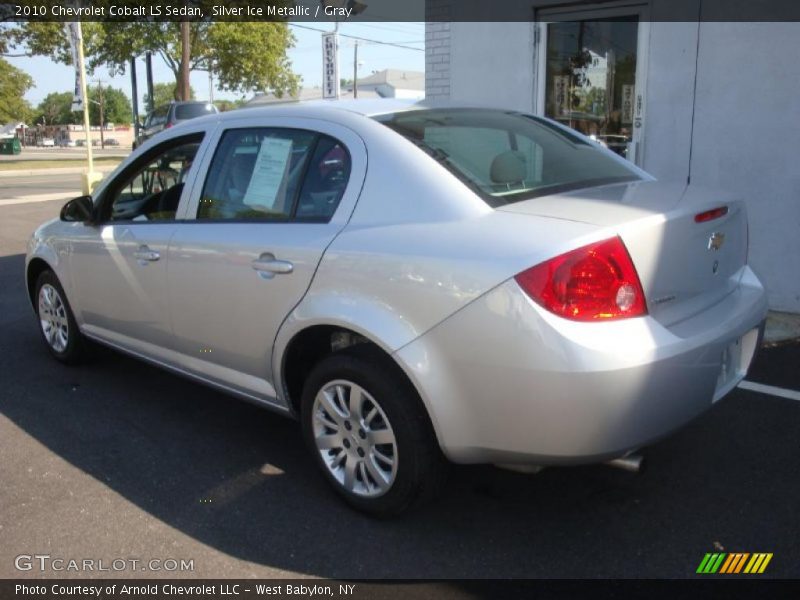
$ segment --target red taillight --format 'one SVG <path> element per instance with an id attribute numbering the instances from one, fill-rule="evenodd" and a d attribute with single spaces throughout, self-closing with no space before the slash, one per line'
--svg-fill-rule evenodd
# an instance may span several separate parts
<path id="1" fill-rule="evenodd" d="M 515 279 L 525 292 L 535 301 L 558 316 L 579 321 L 611 320 L 646 315 L 647 311 L 644 295 L 638 275 L 625 246 L 619 236 L 603 241 L 594 243 L 569 252 L 544 262 L 518 274 Z"/>
<path id="2" fill-rule="evenodd" d="M 728 213 L 728 206 L 723 206 L 710 210 L 700 213 L 696 214 L 694 218 L 695 222 L 700 223 L 710 221 L 722 217 Z"/>

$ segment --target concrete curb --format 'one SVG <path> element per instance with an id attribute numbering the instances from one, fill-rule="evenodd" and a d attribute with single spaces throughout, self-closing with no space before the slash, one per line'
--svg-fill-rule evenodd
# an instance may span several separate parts
<path id="1" fill-rule="evenodd" d="M 7 177 L 22 177 L 43 175 L 74 174 L 82 174 L 87 172 L 86 167 L 55 167 L 51 168 L 33 169 L 7 170 L 0 171 L 0 178 Z M 96 171 L 105 175 L 111 172 L 116 166 L 103 165 L 103 171 Z"/>
<path id="2" fill-rule="evenodd" d="M 788 313 L 776 311 L 770 311 L 768 314 L 764 338 L 764 344 L 773 344 L 795 339 L 800 339 L 800 314 Z"/>

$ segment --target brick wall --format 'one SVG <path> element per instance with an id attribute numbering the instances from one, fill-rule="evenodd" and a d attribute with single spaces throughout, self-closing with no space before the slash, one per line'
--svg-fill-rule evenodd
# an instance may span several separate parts
<path id="1" fill-rule="evenodd" d="M 451 24 L 447 22 L 427 22 L 425 32 L 426 54 L 426 79 L 425 86 L 427 99 L 450 99 L 450 30 Z"/>

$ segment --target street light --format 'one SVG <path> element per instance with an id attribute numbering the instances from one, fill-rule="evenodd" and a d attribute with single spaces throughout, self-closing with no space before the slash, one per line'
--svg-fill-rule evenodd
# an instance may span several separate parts
<path id="1" fill-rule="evenodd" d="M 95 80 L 98 85 L 98 91 L 100 100 L 98 101 L 89 99 L 89 101 L 99 106 L 100 128 L 100 137 L 101 149 L 104 149 L 104 97 L 102 85 L 102 80 Z"/>

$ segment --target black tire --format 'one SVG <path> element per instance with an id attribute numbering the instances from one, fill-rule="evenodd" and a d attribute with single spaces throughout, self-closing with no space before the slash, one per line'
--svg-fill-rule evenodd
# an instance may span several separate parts
<path id="1" fill-rule="evenodd" d="M 34 304 L 39 323 L 39 331 L 45 344 L 52 355 L 58 360 L 66 364 L 77 364 L 83 361 L 87 354 L 87 347 L 86 340 L 79 330 L 75 318 L 64 291 L 58 279 L 52 271 L 46 270 L 39 275 L 35 288 Z M 53 322 L 49 313 L 56 313 L 62 323 L 66 322 L 66 330 L 64 334 L 66 341 L 62 348 L 59 342 L 55 343 L 46 335 L 42 320 Z M 57 303 L 53 308 L 57 309 L 54 311 L 48 307 L 46 302 L 43 302 L 42 291 L 45 286 L 52 288 L 57 294 L 61 309 Z"/>
<path id="2" fill-rule="evenodd" d="M 428 415 L 417 393 L 392 361 L 369 346 L 358 345 L 328 356 L 315 365 L 305 383 L 302 396 L 301 418 L 304 440 L 327 480 L 349 505 L 359 510 L 378 517 L 394 516 L 434 498 L 442 488 L 446 479 L 448 464 L 441 451 Z M 364 496 L 346 488 L 344 482 L 338 480 L 323 458 L 315 440 L 315 400 L 318 393 L 336 380 L 356 383 L 370 396 L 367 402 L 377 404 L 387 418 L 394 435 L 397 466 L 389 488 L 376 496 Z M 335 461 L 336 453 L 346 451 L 340 448 L 327 451 L 326 460 Z M 355 432 L 348 430 L 347 435 L 357 443 Z"/>

